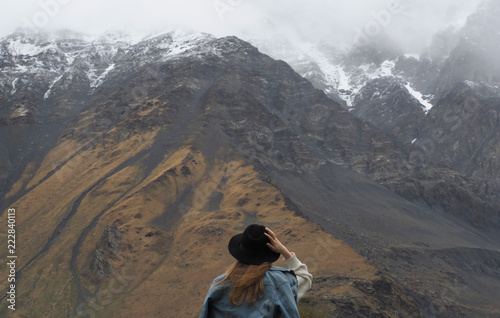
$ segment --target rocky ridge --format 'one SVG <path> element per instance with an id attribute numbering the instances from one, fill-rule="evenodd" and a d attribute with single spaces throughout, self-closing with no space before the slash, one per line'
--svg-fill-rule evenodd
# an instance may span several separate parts
<path id="1" fill-rule="evenodd" d="M 311 81 L 315 87 L 322 90 L 332 99 L 338 102 L 357 117 L 372 124 L 392 138 L 400 141 L 410 148 L 410 161 L 415 164 L 450 167 L 476 183 L 478 191 L 486 194 L 493 201 L 499 201 L 498 172 L 500 168 L 498 138 L 494 137 L 498 134 L 499 128 L 497 119 L 499 90 L 499 47 L 497 14 L 500 10 L 498 2 L 488 0 L 481 3 L 474 13 L 469 16 L 463 25 L 448 27 L 436 34 L 428 47 L 419 54 L 405 54 L 393 41 L 383 34 L 369 42 L 362 43 L 348 51 L 337 49 L 332 45 L 321 44 L 303 51 L 283 41 L 277 48 L 270 44 L 262 46 L 269 55 L 285 59 L 300 74 Z M 298 49 L 302 54 L 291 54 Z"/>

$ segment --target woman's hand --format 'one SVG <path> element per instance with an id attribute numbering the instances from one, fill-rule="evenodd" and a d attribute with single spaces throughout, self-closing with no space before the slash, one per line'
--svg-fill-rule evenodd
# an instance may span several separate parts
<path id="1" fill-rule="evenodd" d="M 274 232 L 273 232 L 268 228 L 266 226 L 266 233 L 263 233 L 269 238 L 270 242 L 271 243 L 267 243 L 267 246 L 274 252 L 282 254 L 285 259 L 290 259 L 293 255 L 277 238 Z"/>

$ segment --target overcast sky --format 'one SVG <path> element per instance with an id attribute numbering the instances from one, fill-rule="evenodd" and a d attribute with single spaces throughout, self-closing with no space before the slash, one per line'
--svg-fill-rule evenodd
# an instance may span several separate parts
<path id="1" fill-rule="evenodd" d="M 350 44 L 357 38 L 385 31 L 395 37 L 410 51 L 425 45 L 436 31 L 451 23 L 458 24 L 476 7 L 480 0 L 309 0 L 172 0 L 31 0 L 14 1 L 1 0 L 0 9 L 0 38 L 11 33 L 18 27 L 29 26 L 38 28 L 59 29 L 65 28 L 92 34 L 102 33 L 108 30 L 122 29 L 135 32 L 166 31 L 180 27 L 211 33 L 217 36 L 236 35 L 245 39 L 266 37 L 272 34 L 281 34 L 287 37 L 307 41 L 325 41 Z"/>

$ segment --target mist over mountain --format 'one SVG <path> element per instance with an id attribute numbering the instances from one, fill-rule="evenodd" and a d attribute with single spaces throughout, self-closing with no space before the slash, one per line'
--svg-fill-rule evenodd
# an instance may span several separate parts
<path id="1" fill-rule="evenodd" d="M 147 33 L 182 28 L 213 34 L 218 37 L 234 35 L 246 40 L 272 38 L 285 38 L 297 45 L 308 45 L 320 42 L 341 44 L 350 47 L 357 43 L 356 39 L 369 38 L 382 33 L 388 33 L 406 53 L 419 53 L 435 33 L 450 26 L 458 28 L 463 25 L 467 16 L 475 10 L 481 0 L 442 0 L 438 2 L 429 0 L 416 1 L 408 0 L 378 0 L 328 1 L 324 0 L 300 1 L 244 1 L 240 0 L 230 1 L 222 0 L 208 1 L 194 0 L 183 3 L 170 1 L 148 0 L 140 2 L 111 0 L 106 2 L 91 0 L 84 2 L 55 0 L 31 1 L 3 3 L 0 12 L 0 37 L 10 34 L 20 27 L 35 27 L 40 30 L 70 29 L 84 33 L 99 34 L 112 30 L 123 30 L 135 33 Z"/>
<path id="2" fill-rule="evenodd" d="M 430 159 L 445 163 L 471 177 L 476 175 L 489 176 L 488 184 L 498 184 L 499 177 L 497 164 L 486 173 L 476 171 L 492 165 L 484 163 L 498 160 L 496 144 L 491 150 L 485 150 L 491 146 L 477 144 L 464 146 L 461 158 L 452 162 L 443 159 L 442 155 L 453 143 L 453 153 L 457 152 L 457 143 L 448 142 L 447 138 L 453 139 L 451 132 L 460 127 L 464 135 L 459 139 L 464 142 L 480 126 L 479 122 L 489 121 L 486 137 L 473 140 L 496 140 L 498 109 L 495 101 L 489 101 L 498 97 L 499 59 L 498 19 L 499 5 L 494 1 L 484 1 L 465 21 L 459 28 L 451 26 L 435 34 L 427 47 L 418 55 L 406 54 L 402 47 L 387 34 L 381 34 L 368 41 L 363 41 L 352 49 L 343 50 L 332 43 L 293 49 L 290 42 L 262 42 L 261 47 L 271 55 L 288 61 L 293 68 L 333 99 L 341 103 L 354 115 L 373 124 L 386 133 L 414 147 L 419 159 Z M 477 154 L 483 154 L 479 162 L 473 159 Z M 465 107 L 459 110 L 456 105 L 465 102 Z M 480 119 L 483 110 L 487 115 Z M 460 92 L 464 89 L 468 90 L 464 95 Z M 451 103 L 451 108 L 443 105 Z M 431 137 L 437 133 L 440 137 Z M 420 145 L 425 150 L 417 149 Z"/>
<path id="3" fill-rule="evenodd" d="M 265 6 L 263 1 L 208 3 L 212 16 L 202 18 L 196 12 L 181 25 L 209 29 L 205 24 L 217 19 L 210 33 L 187 31 L 152 32 L 152 25 L 142 24 L 142 32 L 112 31 L 93 36 L 80 32 L 76 18 L 73 30 L 51 31 L 19 29 L 0 38 L 0 213 L 3 220 L 9 207 L 17 210 L 18 256 L 16 267 L 17 314 L 32 317 L 196 317 L 211 280 L 232 262 L 225 250 L 228 239 L 252 223 L 267 224 L 306 262 L 315 278 L 312 289 L 300 303 L 301 317 L 499 317 L 498 294 L 500 283 L 500 117 L 498 1 L 444 1 L 430 9 L 426 1 L 379 2 L 355 1 L 350 5 L 316 0 L 303 7 L 294 1 Z M 1 293 L 0 313 L 9 314 L 8 293 Z M 61 14 L 46 28 L 55 28 L 72 14 Z M 83 9 L 80 4 L 70 2 L 59 11 Z M 119 10 L 147 10 L 123 3 Z M 0 280 L 0 290 L 8 291 L 8 280 Z M 223 36 L 230 26 L 239 37 Z M 172 15 L 159 9 L 152 17 Z M 1 267 L 0 277 L 8 277 L 8 268 Z M 122 16 L 112 18 L 117 27 Z M 101 7 L 114 8 L 111 1 Z"/>

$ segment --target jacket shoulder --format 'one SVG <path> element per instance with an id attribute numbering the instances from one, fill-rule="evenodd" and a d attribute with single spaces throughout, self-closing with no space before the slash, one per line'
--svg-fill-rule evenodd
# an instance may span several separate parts
<path id="1" fill-rule="evenodd" d="M 289 272 L 293 272 L 293 270 L 287 268 L 276 266 L 275 267 L 274 265 L 270 267 L 269 271 L 276 271 Z"/>
<path id="2" fill-rule="evenodd" d="M 271 268 L 267 271 L 272 272 L 281 272 L 287 274 L 285 273 L 291 274 L 295 276 L 295 274 L 293 270 L 281 267 L 275 266 L 271 266 Z"/>
<path id="3" fill-rule="evenodd" d="M 297 279 L 295 274 L 293 270 L 275 266 L 273 266 L 267 271 L 266 275 L 270 281 L 271 280 L 275 285 L 280 283 L 287 282 L 291 284 L 291 285 L 295 285 L 297 283 Z"/>
<path id="4" fill-rule="evenodd" d="M 212 285 L 214 285 L 218 283 L 226 277 L 226 274 L 222 274 L 220 275 L 214 279 Z"/>

